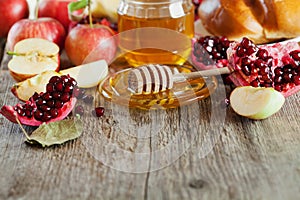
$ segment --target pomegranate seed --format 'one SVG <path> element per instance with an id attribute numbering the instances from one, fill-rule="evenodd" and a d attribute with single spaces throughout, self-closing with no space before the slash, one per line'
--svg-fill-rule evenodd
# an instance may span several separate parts
<path id="1" fill-rule="evenodd" d="M 238 47 L 236 52 L 238 57 L 244 57 L 246 54 L 246 49 L 245 49 L 240 46 Z"/>
<path id="2" fill-rule="evenodd" d="M 69 93 L 63 93 L 60 99 L 62 102 L 66 102 L 70 100 L 70 96 Z"/>
<path id="3" fill-rule="evenodd" d="M 46 91 L 49 92 L 53 92 L 54 91 L 54 87 L 53 83 L 48 83 L 46 86 Z"/>
<path id="4" fill-rule="evenodd" d="M 40 96 L 35 102 L 36 102 L 36 105 L 40 106 L 46 103 L 45 99 L 44 101 Z"/>
<path id="5" fill-rule="evenodd" d="M 34 118 L 37 120 L 41 120 L 43 116 L 43 112 L 39 110 L 36 110 L 34 113 Z"/>
<path id="6" fill-rule="evenodd" d="M 75 109 L 75 114 L 79 114 L 81 117 L 84 113 L 84 109 L 82 105 L 78 105 Z"/>
<path id="7" fill-rule="evenodd" d="M 25 111 L 25 116 L 29 118 L 33 117 L 32 116 L 32 111 L 28 110 Z"/>
<path id="8" fill-rule="evenodd" d="M 63 107 L 63 102 L 58 100 L 58 101 L 55 102 L 55 108 L 57 108 L 58 109 Z"/>
<path id="9" fill-rule="evenodd" d="M 94 98 L 92 95 L 84 95 L 82 98 L 85 103 L 89 104 L 93 102 Z"/>
<path id="10" fill-rule="evenodd" d="M 53 84 L 58 82 L 59 80 L 60 82 L 60 77 L 58 76 L 54 76 L 50 78 L 49 83 L 53 83 Z"/>
<path id="11" fill-rule="evenodd" d="M 274 80 L 275 83 L 281 83 L 282 81 L 282 76 L 279 76 L 275 75 Z"/>
<path id="12" fill-rule="evenodd" d="M 245 48 L 248 48 L 252 46 L 252 43 L 248 38 L 244 37 L 241 42 L 241 46 Z"/>
<path id="13" fill-rule="evenodd" d="M 55 106 L 55 100 L 50 100 L 46 102 L 47 106 L 48 106 L 52 108 Z"/>
<path id="14" fill-rule="evenodd" d="M 33 96 L 32 97 L 32 98 L 34 101 L 38 99 L 39 97 L 39 95 L 36 91 Z"/>
<path id="15" fill-rule="evenodd" d="M 268 53 L 266 49 L 259 49 L 256 54 L 256 56 L 263 60 L 267 59 L 268 57 Z"/>
<path id="16" fill-rule="evenodd" d="M 260 69 L 260 74 L 263 75 L 269 74 L 270 70 L 270 68 L 266 66 L 262 66 Z"/>
<path id="17" fill-rule="evenodd" d="M 54 99 L 59 100 L 61 96 L 61 93 L 57 92 L 53 92 L 52 95 Z"/>
<path id="18" fill-rule="evenodd" d="M 242 58 L 241 64 L 244 65 L 250 65 L 251 64 L 251 60 L 247 57 L 243 57 L 245 58 Z"/>
<path id="19" fill-rule="evenodd" d="M 293 66 L 289 64 L 284 66 L 283 67 L 282 69 L 283 73 L 288 73 L 292 72 L 293 68 Z"/>
<path id="20" fill-rule="evenodd" d="M 18 115 L 23 116 L 25 116 L 25 113 L 23 109 L 19 107 L 18 107 L 16 111 L 17 111 Z"/>
<path id="21" fill-rule="evenodd" d="M 52 98 L 51 94 L 50 93 L 47 93 L 43 94 L 42 98 L 47 101 L 51 100 Z"/>
<path id="22" fill-rule="evenodd" d="M 104 115 L 104 111 L 105 111 L 104 107 L 96 107 L 94 111 L 93 109 L 93 115 L 96 117 L 102 117 Z"/>
<path id="23" fill-rule="evenodd" d="M 251 67 L 247 65 L 243 65 L 241 68 L 242 72 L 247 76 L 250 76 L 251 74 Z"/>
<path id="24" fill-rule="evenodd" d="M 84 96 L 85 92 L 85 90 L 77 88 L 75 88 L 74 91 L 74 96 L 78 98 L 79 99 L 80 99 Z"/>
<path id="25" fill-rule="evenodd" d="M 64 83 L 68 83 L 69 81 L 69 76 L 68 75 L 64 75 L 60 77 L 61 81 Z"/>
<path id="26" fill-rule="evenodd" d="M 46 105 L 43 105 L 39 107 L 39 110 L 46 112 L 46 111 L 50 111 L 52 109 Z"/>
<path id="27" fill-rule="evenodd" d="M 282 91 L 282 86 L 280 85 L 276 85 L 275 84 L 274 89 L 280 92 Z"/>
<path id="28" fill-rule="evenodd" d="M 300 51 L 299 50 L 295 50 L 289 53 L 289 55 L 296 61 L 300 61 Z"/>
<path id="29" fill-rule="evenodd" d="M 52 118 L 50 113 L 46 112 L 47 113 L 44 113 L 42 118 L 41 121 L 46 122 L 50 120 L 52 119 L 50 118 Z"/>
<path id="30" fill-rule="evenodd" d="M 280 76 L 283 72 L 282 73 L 281 68 L 278 67 L 277 69 L 276 67 L 274 71 L 275 75 Z"/>
<path id="31" fill-rule="evenodd" d="M 273 63 L 273 57 L 270 56 L 268 57 L 263 61 L 265 61 L 267 66 L 270 67 L 272 67 Z"/>
<path id="32" fill-rule="evenodd" d="M 55 84 L 55 89 L 58 91 L 62 92 L 64 88 L 64 86 L 62 82 L 59 82 Z"/>
<path id="33" fill-rule="evenodd" d="M 69 81 L 72 86 L 77 86 L 77 81 L 73 78 L 71 76 Z"/>
<path id="34" fill-rule="evenodd" d="M 294 85 L 300 85 L 300 77 L 298 74 L 297 76 L 293 76 L 292 80 L 294 81 L 292 82 L 296 84 Z"/>
<path id="35" fill-rule="evenodd" d="M 73 87 L 74 89 L 73 85 L 70 84 L 72 83 L 66 83 L 64 90 L 64 92 L 68 93 L 72 93 L 73 91 Z"/>
<path id="36" fill-rule="evenodd" d="M 266 66 L 263 60 L 259 59 L 257 60 L 255 60 L 254 65 L 258 68 L 265 67 Z"/>
<path id="37" fill-rule="evenodd" d="M 288 83 L 289 82 L 291 82 L 292 74 L 290 73 L 284 73 L 283 76 L 283 80 Z"/>
<path id="38" fill-rule="evenodd" d="M 256 87 L 260 87 L 260 81 L 256 79 L 257 80 L 255 80 L 251 82 L 251 86 Z"/>
<path id="39" fill-rule="evenodd" d="M 50 112 L 51 117 L 54 118 L 58 116 L 58 110 L 56 109 L 51 109 Z"/>

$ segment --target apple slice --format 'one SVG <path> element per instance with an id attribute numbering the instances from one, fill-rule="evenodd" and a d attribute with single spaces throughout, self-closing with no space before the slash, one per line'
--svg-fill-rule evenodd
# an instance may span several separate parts
<path id="1" fill-rule="evenodd" d="M 17 81 L 22 81 L 29 78 L 48 70 L 57 71 L 59 70 L 59 61 L 60 63 L 59 54 L 59 47 L 54 43 L 44 39 L 36 38 L 30 38 L 19 41 L 14 48 L 14 52 L 8 52 L 9 55 L 13 55 L 12 59 L 8 62 L 8 68 L 13 78 Z"/>
<path id="2" fill-rule="evenodd" d="M 89 88 L 97 86 L 107 75 L 108 73 L 108 66 L 105 60 L 101 60 L 97 61 L 81 65 L 67 69 L 59 71 L 60 75 L 65 75 L 69 74 L 72 77 L 77 81 L 78 87 L 85 88 Z"/>
<path id="3" fill-rule="evenodd" d="M 14 84 L 14 85 L 11 90 L 12 93 L 21 100 L 24 101 L 28 101 L 31 96 L 33 96 L 33 95 L 36 91 L 37 93 L 46 92 L 46 85 L 49 81 L 51 77 L 55 76 L 59 76 L 61 75 L 57 72 L 53 71 L 44 71 L 46 72 L 42 72 L 42 73 L 18 83 Z"/>
<path id="4" fill-rule="evenodd" d="M 269 117 L 279 111 L 283 105 L 285 101 L 284 96 L 273 88 L 256 87 L 248 86 L 238 87 L 234 89 L 230 96 L 230 102 L 231 106 L 236 113 L 243 116 L 253 119 L 264 119 Z"/>

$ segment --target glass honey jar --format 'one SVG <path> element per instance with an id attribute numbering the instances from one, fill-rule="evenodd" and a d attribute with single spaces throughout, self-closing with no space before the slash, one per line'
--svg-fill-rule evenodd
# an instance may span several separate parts
<path id="1" fill-rule="evenodd" d="M 176 64 L 181 65 L 187 60 L 191 51 L 191 40 L 194 35 L 194 8 L 191 0 L 121 0 L 118 10 L 118 15 L 119 45 L 122 52 L 128 63 L 134 66 L 138 66 L 151 63 L 164 64 Z"/>

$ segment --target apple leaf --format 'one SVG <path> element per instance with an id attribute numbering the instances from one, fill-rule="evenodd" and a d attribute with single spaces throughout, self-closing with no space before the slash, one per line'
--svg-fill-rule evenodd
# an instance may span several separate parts
<path id="1" fill-rule="evenodd" d="M 72 2 L 68 4 L 68 9 L 69 13 L 71 13 L 77 10 L 79 10 L 88 6 L 89 2 L 89 0 L 82 0 L 78 1 Z"/>
<path id="2" fill-rule="evenodd" d="M 90 0 L 82 0 L 78 1 L 72 2 L 68 4 L 68 16 L 71 21 L 80 21 L 83 17 L 85 14 L 85 12 L 83 12 L 80 14 L 76 14 L 73 12 L 81 9 L 85 9 L 88 5 L 89 7 Z"/>
<path id="3" fill-rule="evenodd" d="M 83 129 L 83 125 L 82 120 L 79 120 L 81 119 L 74 117 L 76 118 L 72 118 L 54 122 L 47 124 L 43 124 L 40 126 L 34 131 L 33 131 L 31 135 L 25 134 L 28 142 L 32 144 L 36 144 L 37 143 L 43 146 L 44 147 L 50 146 L 56 144 L 61 144 L 70 140 L 72 140 L 78 138 L 82 133 Z"/>

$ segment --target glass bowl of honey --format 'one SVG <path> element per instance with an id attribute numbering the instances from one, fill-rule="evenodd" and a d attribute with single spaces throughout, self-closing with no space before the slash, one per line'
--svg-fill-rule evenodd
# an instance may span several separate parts
<path id="1" fill-rule="evenodd" d="M 115 62 L 110 67 L 110 73 L 108 77 L 99 85 L 99 92 L 104 99 L 117 104 L 125 106 L 131 108 L 136 108 L 148 110 L 151 109 L 162 109 L 175 108 L 193 103 L 200 100 L 204 99 L 208 97 L 214 92 L 217 87 L 218 83 L 217 78 L 213 76 L 207 77 L 201 77 L 194 79 L 187 79 L 178 83 L 174 83 L 173 87 L 170 89 L 158 92 L 135 94 L 128 90 L 128 74 L 134 67 L 127 63 L 127 65 L 125 64 L 124 57 Z M 194 71 L 194 67 L 187 62 L 181 65 L 173 64 L 175 65 L 167 65 L 171 70 L 173 74 L 182 73 L 189 73 Z M 118 66 L 117 63 L 122 63 Z"/>

